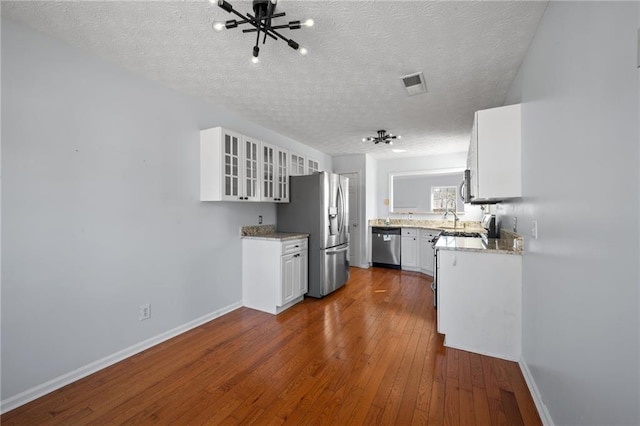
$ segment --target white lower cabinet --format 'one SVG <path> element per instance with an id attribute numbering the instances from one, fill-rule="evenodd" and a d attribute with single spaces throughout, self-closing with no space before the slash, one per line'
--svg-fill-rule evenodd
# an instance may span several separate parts
<path id="1" fill-rule="evenodd" d="M 413 271 L 418 271 L 418 230 L 414 228 L 402 228 L 401 233 L 401 269 Z"/>
<path id="2" fill-rule="evenodd" d="M 283 240 L 273 238 L 246 238 L 242 240 L 243 252 L 243 273 L 242 278 L 243 302 L 244 306 L 273 314 L 278 314 L 293 305 L 303 300 L 304 295 L 308 290 L 308 246 L 307 239 Z"/>
<path id="3" fill-rule="evenodd" d="M 419 256 L 418 264 L 420 272 L 433 276 L 434 270 L 434 250 L 432 241 L 440 231 L 429 229 L 420 229 L 418 233 L 418 241 L 419 245 L 418 250 L 418 258 Z"/>
<path id="4" fill-rule="evenodd" d="M 519 361 L 521 354 L 521 283 L 522 257 L 518 255 L 447 250 L 440 249 L 438 253 L 438 332 L 445 335 L 445 346 L 464 350 L 514 361 Z"/>

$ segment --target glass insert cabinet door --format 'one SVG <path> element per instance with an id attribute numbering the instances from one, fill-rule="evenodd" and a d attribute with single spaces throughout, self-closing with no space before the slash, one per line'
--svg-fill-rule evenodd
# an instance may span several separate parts
<path id="1" fill-rule="evenodd" d="M 291 156 L 291 166 L 290 175 L 305 175 L 305 157 L 294 153 L 289 156 Z"/>
<path id="2" fill-rule="evenodd" d="M 288 201 L 288 154 L 286 151 L 278 150 L 278 177 L 276 195 L 276 201 Z"/>
<path id="3" fill-rule="evenodd" d="M 308 165 L 307 170 L 308 174 L 312 174 L 319 171 L 319 163 L 316 161 L 312 159 L 308 159 Z"/>
<path id="4" fill-rule="evenodd" d="M 258 183 L 259 143 L 245 137 L 244 142 L 244 184 L 243 188 L 244 192 L 244 200 L 257 200 L 259 196 L 258 191 L 259 190 Z"/>
<path id="5" fill-rule="evenodd" d="M 223 154 L 224 160 L 224 196 L 229 198 L 236 199 L 240 197 L 240 137 L 230 133 L 224 133 L 224 140 Z"/>
<path id="6" fill-rule="evenodd" d="M 274 147 L 263 143 L 262 149 L 263 155 L 262 161 L 263 175 L 262 177 L 263 181 L 262 186 L 263 184 L 263 199 L 274 199 L 274 188 L 275 184 L 274 179 L 274 170 L 275 164 L 274 151 Z"/>

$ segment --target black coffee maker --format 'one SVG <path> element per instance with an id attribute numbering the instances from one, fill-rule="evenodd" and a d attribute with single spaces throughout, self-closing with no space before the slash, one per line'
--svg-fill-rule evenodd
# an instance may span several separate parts
<path id="1" fill-rule="evenodd" d="M 496 225 L 496 219 L 495 215 L 491 214 L 485 214 L 481 222 L 481 226 L 487 230 L 487 238 L 498 238 L 498 231 Z"/>

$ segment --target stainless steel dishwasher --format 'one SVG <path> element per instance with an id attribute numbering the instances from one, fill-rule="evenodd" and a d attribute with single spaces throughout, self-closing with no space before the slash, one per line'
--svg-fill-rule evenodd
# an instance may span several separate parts
<path id="1" fill-rule="evenodd" d="M 397 269 L 400 269 L 401 265 L 401 228 L 372 227 L 372 265 Z"/>

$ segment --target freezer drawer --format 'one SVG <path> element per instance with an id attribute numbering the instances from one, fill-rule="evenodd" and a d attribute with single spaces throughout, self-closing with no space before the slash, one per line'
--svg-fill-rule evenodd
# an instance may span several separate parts
<path id="1" fill-rule="evenodd" d="M 372 228 L 372 262 L 373 266 L 382 266 L 400 269 L 401 261 L 401 238 L 400 228 Z"/>
<path id="2" fill-rule="evenodd" d="M 348 280 L 350 276 L 349 265 L 349 244 L 345 244 L 319 251 L 322 257 L 321 268 L 321 296 L 326 295 L 343 286 Z"/>

